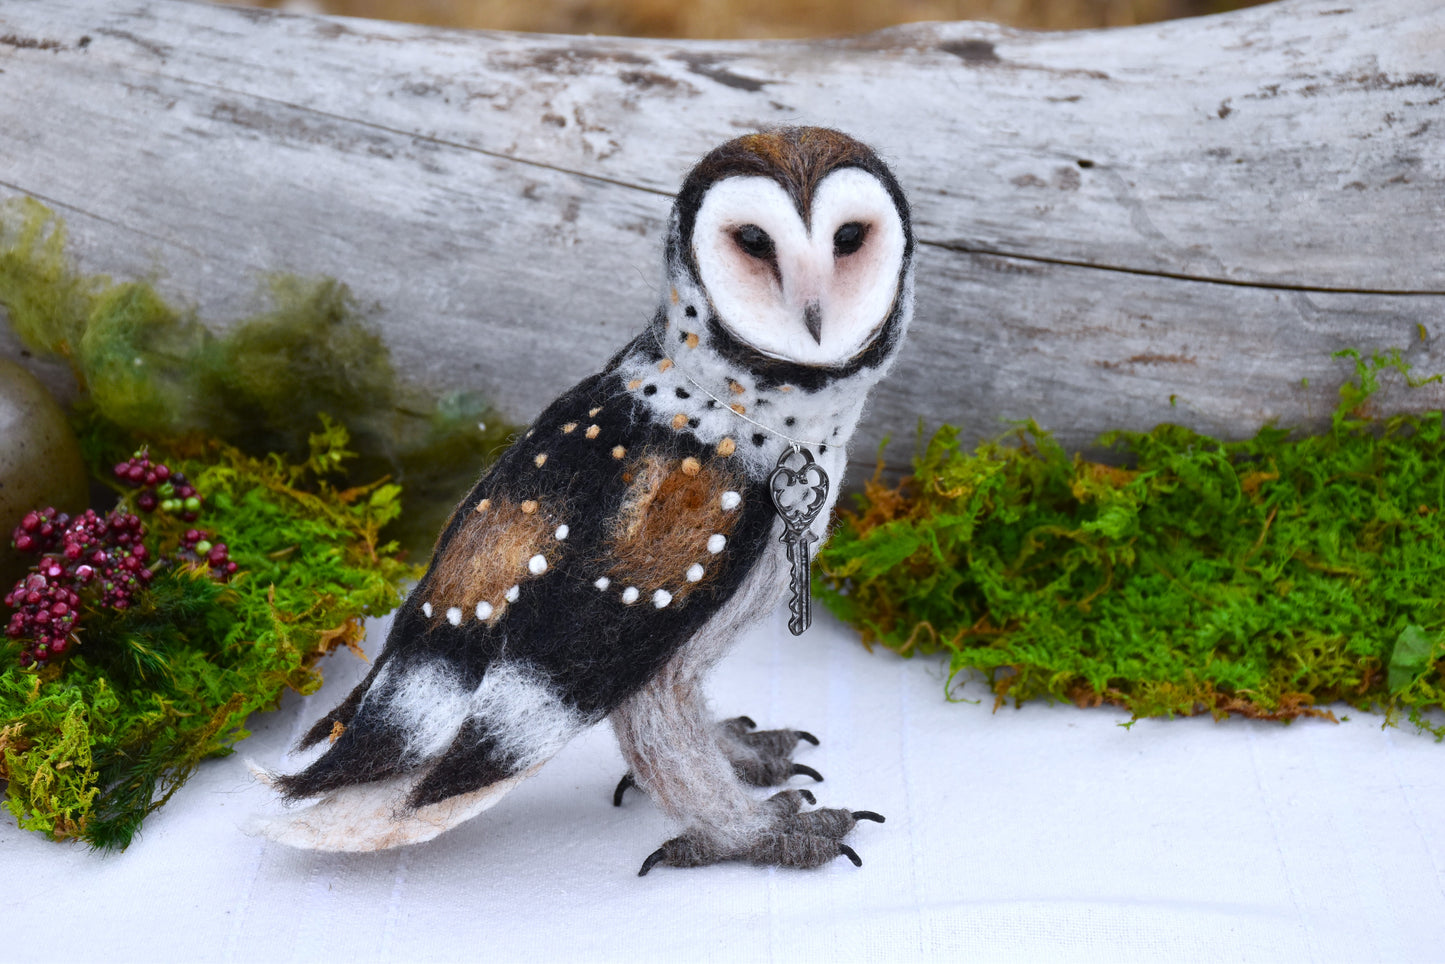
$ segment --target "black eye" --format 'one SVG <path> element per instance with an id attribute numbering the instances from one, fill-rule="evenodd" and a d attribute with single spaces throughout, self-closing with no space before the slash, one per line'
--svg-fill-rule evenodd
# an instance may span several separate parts
<path id="1" fill-rule="evenodd" d="M 862 246 L 868 230 L 867 226 L 859 222 L 849 222 L 840 227 L 835 233 L 834 240 L 835 257 L 842 257 L 853 254 Z"/>
<path id="2" fill-rule="evenodd" d="M 773 260 L 775 256 L 775 250 L 773 240 L 765 231 L 756 225 L 748 224 L 737 229 L 733 235 L 735 242 L 744 252 L 753 257 L 763 260 Z"/>

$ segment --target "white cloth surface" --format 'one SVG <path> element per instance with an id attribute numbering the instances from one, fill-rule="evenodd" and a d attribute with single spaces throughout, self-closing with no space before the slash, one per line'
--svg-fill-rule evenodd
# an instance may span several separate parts
<path id="1" fill-rule="evenodd" d="M 814 788 L 821 805 L 880 811 L 887 824 L 861 823 L 850 840 L 865 862 L 860 870 L 842 858 L 812 873 L 729 864 L 635 876 L 641 861 L 670 834 L 660 814 L 636 790 L 615 810 L 609 797 L 624 768 L 609 727 L 592 729 L 489 812 L 425 845 L 372 854 L 314 854 L 243 835 L 240 825 L 271 802 L 244 759 L 275 767 L 303 728 L 341 699 L 366 668 L 344 652 L 327 660 L 324 690 L 252 719 L 253 733 L 234 756 L 205 763 L 125 853 L 105 857 L 6 826 L 0 829 L 0 866 L 8 883 L 3 960 L 208 961 L 832 961 L 997 960 L 1403 961 L 1445 959 L 1445 748 L 1408 728 L 1381 730 L 1379 717 L 1351 712 L 1350 722 L 1142 721 L 1126 730 L 1120 711 L 1043 704 L 998 710 L 977 682 L 962 693 L 979 703 L 946 703 L 940 661 L 865 652 L 852 631 L 821 613 L 811 631 L 795 640 L 780 613 L 741 641 L 711 680 L 716 711 L 813 731 L 823 742 L 796 755 L 827 778 Z M 366 647 L 379 649 L 386 623 L 371 624 Z"/>

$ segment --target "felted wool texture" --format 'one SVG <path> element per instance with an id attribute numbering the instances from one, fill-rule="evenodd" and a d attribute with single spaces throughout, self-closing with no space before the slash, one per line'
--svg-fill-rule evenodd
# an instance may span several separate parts
<path id="1" fill-rule="evenodd" d="M 705 449 L 686 432 L 654 419 L 612 374 L 589 379 L 551 407 L 463 502 L 439 541 L 431 570 L 399 610 L 385 654 L 392 670 L 371 676 L 360 689 L 387 692 L 409 674 L 448 679 L 448 692 L 470 692 L 501 666 L 517 666 L 539 679 L 584 726 L 600 719 L 655 672 L 734 590 L 770 537 L 774 520 L 767 492 L 727 457 Z M 295 798 L 335 791 L 352 773 L 378 779 L 422 765 L 429 757 L 410 752 L 415 745 L 439 753 L 440 737 L 418 744 L 408 736 L 420 723 L 391 700 L 354 695 L 306 736 L 330 735 L 336 721 L 346 727 L 322 758 L 278 784 Z M 517 756 L 496 743 L 487 720 L 465 716 L 475 736 L 471 747 L 446 747 L 444 752 L 461 758 L 429 775 L 428 794 L 471 792 L 476 781 L 515 772 Z M 500 570 L 516 581 L 504 594 L 500 618 L 478 619 L 470 597 L 443 596 L 456 582 L 436 577 L 473 564 L 479 570 Z M 491 528 L 475 523 L 484 502 L 548 521 L 545 526 L 526 525 L 529 536 L 518 541 L 514 527 Z M 537 532 L 546 540 L 547 567 L 538 575 L 519 561 L 537 547 Z M 645 533 L 655 533 L 661 548 L 684 546 L 682 558 L 632 544 Z M 706 578 L 690 581 L 687 571 L 701 564 Z M 443 614 L 466 604 L 455 626 Z M 634 454 L 613 455 L 622 439 Z M 715 535 L 723 535 L 724 548 L 711 552 Z M 658 606 L 659 589 L 672 597 Z M 705 524 L 685 525 L 682 514 Z"/>
<path id="2" fill-rule="evenodd" d="M 903 225 L 894 213 L 894 201 L 876 177 L 856 168 L 843 168 L 823 175 L 813 192 L 812 207 L 801 216 L 778 181 L 762 176 L 732 177 L 711 187 L 695 220 L 693 247 L 699 280 L 708 291 L 713 307 L 732 334 L 758 351 L 808 365 L 833 365 L 862 351 L 888 315 L 894 301 L 905 241 Z M 761 258 L 743 248 L 738 240 L 738 224 L 748 224 L 753 242 L 772 254 Z"/>
<path id="3" fill-rule="evenodd" d="M 454 537 L 433 564 L 429 619 L 456 623 L 463 619 L 479 618 L 494 623 L 503 617 L 511 588 L 546 571 L 549 556 L 555 560 L 562 541 L 556 535 L 570 533 L 554 517 L 555 511 L 540 510 L 536 500 L 514 501 L 501 497 L 481 500 L 457 525 Z"/>
<path id="4" fill-rule="evenodd" d="M 808 446 L 825 472 L 840 481 L 846 465 L 846 447 L 871 388 L 891 364 L 911 315 L 913 240 L 901 191 L 875 155 L 840 134 L 785 130 L 732 142 L 705 158 L 690 175 L 673 213 L 666 250 L 666 295 L 651 324 L 604 368 L 557 399 L 463 499 L 436 543 L 430 570 L 399 609 L 384 652 L 367 680 L 302 739 L 310 746 L 335 736 L 319 759 L 275 784 L 289 798 L 318 797 L 336 813 L 353 813 L 345 787 L 398 780 L 390 795 L 401 823 L 452 798 L 471 798 L 545 760 L 574 733 L 611 715 L 639 783 L 674 820 L 703 831 L 716 853 L 748 853 L 777 818 L 740 783 L 700 693 L 701 678 L 746 624 L 771 612 L 790 586 L 781 525 L 771 504 L 767 477 L 794 440 Z M 857 354 L 831 367 L 799 364 L 760 353 L 731 334 L 702 289 L 686 232 L 712 182 L 765 168 L 779 158 L 790 158 L 778 181 L 799 207 L 841 166 L 871 174 L 894 203 L 905 244 L 889 310 Z M 820 538 L 839 488 L 835 483 L 813 529 Z"/>
<path id="5" fill-rule="evenodd" d="M 702 690 L 704 676 L 731 645 L 740 627 L 773 610 L 785 591 L 787 582 L 783 561 L 775 551 L 762 557 L 740 590 L 644 688 L 618 708 L 610 717 L 622 751 L 637 784 L 673 822 L 701 827 L 702 834 L 722 847 L 739 847 L 770 823 L 771 817 L 763 802 L 752 797 L 718 742 L 717 724 Z"/>
<path id="6" fill-rule="evenodd" d="M 414 792 L 417 776 L 395 777 L 349 787 L 327 796 L 305 808 L 269 818 L 254 818 L 243 828 L 246 832 L 299 848 L 335 852 L 365 852 L 424 842 L 490 808 L 536 769 L 496 781 L 482 790 L 450 797 L 430 806 L 408 807 L 407 800 Z M 252 774 L 261 782 L 273 785 L 276 777 L 252 764 Z"/>
<path id="7" fill-rule="evenodd" d="M 800 741 L 801 731 L 786 729 L 750 732 L 738 719 L 723 721 L 717 727 L 717 739 L 719 746 L 740 779 L 746 784 L 765 787 L 783 784 L 795 771 L 791 756 Z"/>

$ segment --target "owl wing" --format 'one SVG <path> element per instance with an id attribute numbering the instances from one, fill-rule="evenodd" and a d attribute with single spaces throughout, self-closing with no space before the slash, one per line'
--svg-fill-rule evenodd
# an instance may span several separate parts
<path id="1" fill-rule="evenodd" d="M 749 479 L 731 441 L 704 447 L 689 430 L 684 416 L 661 422 L 615 373 L 605 372 L 585 381 L 553 403 L 464 498 L 442 533 L 427 573 L 397 613 L 385 649 L 362 684 L 303 737 L 302 747 L 332 740 L 327 752 L 298 774 L 271 778 L 283 795 L 293 799 L 328 796 L 323 805 L 344 809 L 343 830 L 309 828 L 293 843 L 330 849 L 366 849 L 424 839 L 472 815 L 639 689 L 731 598 L 767 547 L 775 519 L 764 481 Z M 390 826 L 365 831 L 353 810 L 379 807 Z M 424 824 L 399 835 L 399 823 Z"/>

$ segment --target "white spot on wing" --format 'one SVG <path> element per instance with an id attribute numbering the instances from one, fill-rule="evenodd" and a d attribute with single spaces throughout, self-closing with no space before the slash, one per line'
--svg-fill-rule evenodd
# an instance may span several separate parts
<path id="1" fill-rule="evenodd" d="M 541 553 L 535 555 L 529 560 L 528 565 L 529 572 L 534 575 L 541 575 L 546 571 L 548 566 L 547 561 Z"/>
<path id="2" fill-rule="evenodd" d="M 480 620 L 488 620 L 493 614 L 493 606 L 488 602 L 483 601 L 478 603 L 476 607 L 476 617 Z"/>
<path id="3" fill-rule="evenodd" d="M 428 602 L 424 602 L 421 608 L 425 617 L 430 618 L 433 613 L 432 605 Z"/>
<path id="4" fill-rule="evenodd" d="M 700 564 L 695 563 L 686 571 L 686 577 L 689 582 L 697 582 L 701 580 L 704 574 L 704 567 Z"/>
<path id="5" fill-rule="evenodd" d="M 505 594 L 506 601 L 511 602 L 516 602 L 519 597 L 519 586 L 515 585 L 509 588 Z"/>
<path id="6" fill-rule="evenodd" d="M 559 541 L 565 540 L 568 536 L 570 531 L 568 525 L 562 524 L 555 530 L 555 538 Z"/>
<path id="7" fill-rule="evenodd" d="M 594 582 L 594 586 L 599 590 L 604 591 L 610 586 L 610 579 L 605 576 L 599 578 Z"/>
<path id="8" fill-rule="evenodd" d="M 621 599 L 624 604 L 630 605 L 636 602 L 639 597 L 639 592 L 636 587 L 629 586 L 622 592 Z"/>
<path id="9" fill-rule="evenodd" d="M 655 607 L 659 609 L 666 607 L 672 600 L 672 595 L 665 590 L 659 589 L 653 595 L 652 600 Z"/>
<path id="10" fill-rule="evenodd" d="M 449 607 L 446 613 L 447 621 L 453 626 L 459 626 L 462 619 L 462 610 L 458 607 Z"/>
<path id="11" fill-rule="evenodd" d="M 710 553 L 715 555 L 721 552 L 724 548 L 726 544 L 726 537 L 721 534 L 714 534 L 709 537 L 707 544 L 707 548 Z"/>
<path id="12" fill-rule="evenodd" d="M 727 491 L 721 496 L 720 501 L 721 506 L 724 510 L 729 511 L 733 510 L 741 503 L 741 495 L 735 491 Z"/>

